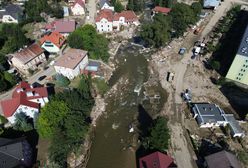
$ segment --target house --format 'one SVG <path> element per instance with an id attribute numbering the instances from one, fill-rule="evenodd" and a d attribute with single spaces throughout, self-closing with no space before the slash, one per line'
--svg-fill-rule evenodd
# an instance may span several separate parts
<path id="1" fill-rule="evenodd" d="M 61 34 L 58 32 L 55 31 L 51 33 L 42 37 L 40 40 L 40 44 L 42 48 L 46 50 L 47 52 L 52 53 L 58 53 L 62 47 L 65 42 L 65 37 Z"/>
<path id="2" fill-rule="evenodd" d="M 110 5 L 109 0 L 100 0 L 99 5 L 99 7 L 102 11 L 104 9 L 108 9 L 114 11 L 114 7 Z"/>
<path id="3" fill-rule="evenodd" d="M 96 23 L 97 31 L 100 32 L 112 32 L 113 30 L 113 20 L 114 14 L 113 16 L 113 11 L 108 9 L 103 9 L 105 10 L 101 10 L 99 14 L 96 18 Z"/>
<path id="4" fill-rule="evenodd" d="M 113 20 L 113 30 L 120 31 L 121 26 L 128 26 L 133 25 L 138 26 L 140 24 L 138 18 L 134 12 L 132 11 L 123 11 L 120 13 L 115 13 Z"/>
<path id="5" fill-rule="evenodd" d="M 12 98 L 10 99 L 5 100 L 1 101 L 1 105 L 3 113 L 5 117 L 11 124 L 15 123 L 15 115 L 18 113 L 23 113 L 27 116 L 31 118 L 33 118 L 39 113 L 39 109 L 40 107 L 44 107 L 47 102 L 48 104 L 48 93 L 46 88 L 44 87 L 40 87 L 34 88 L 31 86 L 26 82 L 22 81 L 16 87 L 12 94 Z"/>
<path id="6" fill-rule="evenodd" d="M 64 36 L 66 37 L 67 36 L 76 29 L 76 24 L 75 20 L 63 19 L 59 20 L 56 20 L 50 23 L 46 24 L 44 28 L 46 30 L 44 31 L 50 32 L 54 32 L 52 31 L 58 32 Z"/>
<path id="7" fill-rule="evenodd" d="M 77 16 L 80 15 L 84 15 L 85 13 L 85 1 L 81 0 L 75 0 L 72 6 L 71 7 L 72 14 Z"/>
<path id="8" fill-rule="evenodd" d="M 41 63 L 46 62 L 46 57 L 44 53 L 44 50 L 36 43 L 34 43 L 26 48 L 22 49 L 21 48 L 18 52 L 11 54 L 8 55 L 10 64 L 23 74 L 29 74 L 29 69 L 33 70 L 37 69 L 37 68 Z"/>
<path id="9" fill-rule="evenodd" d="M 138 18 L 133 11 L 122 11 L 121 13 L 117 13 L 113 14 L 113 11 L 109 9 L 102 9 L 99 14 L 96 18 L 96 23 L 97 31 L 101 33 L 105 32 L 120 31 L 121 26 L 139 25 L 139 21 Z"/>
<path id="10" fill-rule="evenodd" d="M 156 152 L 152 153 L 139 159 L 139 168 L 175 168 L 177 167 L 174 162 L 173 160 L 174 159 L 169 156 L 160 152 Z"/>
<path id="11" fill-rule="evenodd" d="M 224 150 L 207 156 L 205 158 L 205 164 L 206 168 L 241 168 L 241 166 L 238 160 L 235 155 L 231 153 Z"/>
<path id="12" fill-rule="evenodd" d="M 165 15 L 169 15 L 167 14 L 172 10 L 169 8 L 164 7 L 156 6 L 155 7 L 152 11 L 153 11 L 153 15 L 159 13 L 161 13 Z"/>
<path id="13" fill-rule="evenodd" d="M 60 74 L 61 74 L 69 79 L 73 79 L 74 78 L 80 74 L 84 72 L 83 71 L 88 64 L 88 55 L 87 51 L 82 50 L 78 49 L 72 49 L 72 48 L 70 49 L 58 59 L 54 65 L 55 71 Z"/>
<path id="14" fill-rule="evenodd" d="M 28 142 L 25 139 L 25 138 L 14 139 L 0 138 L 0 167 L 3 168 L 23 167 L 32 167 L 33 155 L 32 149 Z"/>
<path id="15" fill-rule="evenodd" d="M 212 9 L 210 8 L 216 9 L 220 4 L 220 0 L 204 0 L 203 4 L 203 8 L 205 8 Z"/>
<path id="16" fill-rule="evenodd" d="M 12 4 L 7 5 L 3 10 L 0 10 L 0 18 L 3 23 L 18 23 L 22 20 L 23 16 L 23 10 L 20 6 Z"/>
<path id="17" fill-rule="evenodd" d="M 219 106 L 215 104 L 203 103 L 196 103 L 198 104 L 193 104 L 192 110 L 195 118 L 198 124 L 201 128 L 209 128 L 214 127 L 225 126 L 229 125 L 231 129 L 231 133 L 233 137 L 241 137 L 245 136 L 244 132 L 242 130 L 232 114 L 225 114 L 225 113 Z"/>
<path id="18" fill-rule="evenodd" d="M 230 67 L 226 76 L 226 78 L 239 83 L 246 85 L 248 85 L 248 24 L 244 33 L 238 49 L 235 57 Z"/>

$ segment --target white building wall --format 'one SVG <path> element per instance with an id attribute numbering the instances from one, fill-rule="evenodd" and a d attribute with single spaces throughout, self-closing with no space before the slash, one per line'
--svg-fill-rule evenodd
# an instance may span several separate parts
<path id="1" fill-rule="evenodd" d="M 31 118 L 34 118 L 35 113 L 39 113 L 39 109 L 34 108 L 23 105 L 20 105 L 17 109 L 16 111 L 12 116 L 7 118 L 10 123 L 13 124 L 15 123 L 15 117 L 16 119 L 15 115 L 18 113 L 22 112 L 27 116 Z"/>
<path id="2" fill-rule="evenodd" d="M 18 23 L 18 19 L 17 21 L 16 19 L 9 15 L 4 15 L 2 19 L 2 22 L 5 23 Z"/>
<path id="3" fill-rule="evenodd" d="M 47 42 L 44 42 L 41 47 L 47 51 L 47 52 L 52 53 L 58 53 L 60 50 L 60 48 L 55 45 L 52 43 L 51 42 L 51 46 L 47 46 L 46 43 Z"/>
<path id="4" fill-rule="evenodd" d="M 85 11 L 83 7 L 78 4 L 77 4 L 73 7 L 71 7 L 72 14 L 75 15 L 84 15 L 85 13 Z"/>
<path id="5" fill-rule="evenodd" d="M 113 30 L 113 22 L 110 22 L 106 19 L 104 18 L 102 19 L 98 22 L 96 22 L 97 30 L 99 33 L 108 32 L 112 32 Z"/>
<path id="6" fill-rule="evenodd" d="M 108 9 L 114 11 L 114 7 L 113 6 L 109 6 L 106 2 L 102 7 L 101 10 L 106 9 Z"/>
<path id="7" fill-rule="evenodd" d="M 34 99 L 29 100 L 36 103 L 40 103 L 41 108 L 42 107 L 46 106 L 44 105 L 49 102 L 48 98 L 46 97 L 42 98 Z"/>

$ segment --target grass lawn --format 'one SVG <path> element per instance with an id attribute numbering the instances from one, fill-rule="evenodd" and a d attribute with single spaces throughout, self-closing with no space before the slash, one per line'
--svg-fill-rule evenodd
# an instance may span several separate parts
<path id="1" fill-rule="evenodd" d="M 80 76 L 78 76 L 72 80 L 71 81 L 70 85 L 68 86 L 74 88 L 78 88 L 80 80 Z"/>

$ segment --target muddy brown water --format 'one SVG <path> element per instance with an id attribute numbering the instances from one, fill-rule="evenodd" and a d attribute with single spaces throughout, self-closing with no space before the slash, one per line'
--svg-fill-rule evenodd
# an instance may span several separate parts
<path id="1" fill-rule="evenodd" d="M 119 66 L 108 83 L 112 86 L 121 80 L 125 82 L 119 84 L 117 91 L 105 101 L 107 102 L 106 113 L 99 118 L 96 125 L 91 151 L 90 158 L 87 165 L 87 168 L 136 168 L 136 155 L 135 153 L 139 145 L 136 126 L 133 133 L 129 133 L 130 125 L 131 124 L 137 123 L 138 107 L 141 102 L 145 102 L 144 107 L 147 107 L 151 116 L 154 115 L 148 101 L 142 101 L 144 97 L 143 93 L 143 89 L 141 89 L 140 95 L 134 92 L 134 89 L 141 85 L 148 80 L 149 75 L 147 58 L 150 55 L 138 54 L 138 47 L 129 45 L 125 46 L 121 46 L 117 54 L 116 58 L 119 62 Z M 165 103 L 163 101 L 165 97 L 164 93 L 161 93 L 162 97 L 161 103 Z M 155 90 L 162 92 L 164 91 L 158 86 Z"/>

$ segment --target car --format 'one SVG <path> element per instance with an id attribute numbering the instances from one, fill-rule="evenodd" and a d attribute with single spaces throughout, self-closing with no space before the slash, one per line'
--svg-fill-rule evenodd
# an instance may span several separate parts
<path id="1" fill-rule="evenodd" d="M 48 76 L 44 75 L 42 76 L 41 76 L 37 79 L 40 81 L 41 81 L 47 77 Z"/>
<path id="2" fill-rule="evenodd" d="M 186 53 L 186 48 L 180 48 L 179 52 L 177 52 L 181 55 L 184 55 L 185 51 Z"/>

